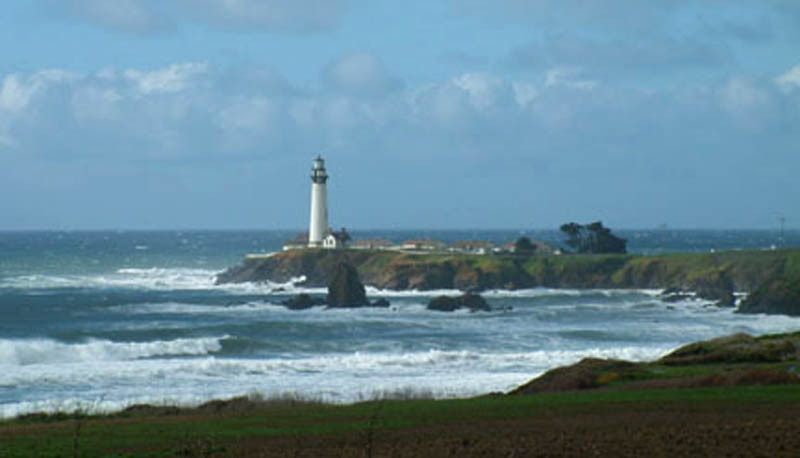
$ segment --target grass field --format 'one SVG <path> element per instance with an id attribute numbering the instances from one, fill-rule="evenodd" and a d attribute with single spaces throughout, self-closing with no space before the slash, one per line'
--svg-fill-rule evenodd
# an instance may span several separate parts
<path id="1" fill-rule="evenodd" d="M 590 391 L 547 393 L 531 396 L 497 396 L 452 400 L 380 400 L 341 406 L 286 400 L 245 400 L 216 401 L 194 409 L 181 409 L 162 407 L 138 407 L 113 415 L 45 415 L 24 417 L 0 424 L 0 456 L 356 456 L 432 456 L 454 447 L 462 452 L 461 456 L 470 456 L 467 445 L 474 441 L 485 456 L 507 456 L 517 447 L 533 452 L 537 443 L 546 444 L 550 453 L 561 453 L 551 443 L 563 434 L 570 447 L 580 447 L 581 435 L 608 434 L 608 426 L 616 424 L 636 437 L 646 437 L 664 429 L 691 425 L 692 421 L 677 426 L 674 421 L 683 416 L 710 421 L 720 430 L 745 427 L 769 435 L 762 427 L 778 432 L 764 418 L 777 421 L 796 433 L 784 434 L 788 442 L 772 441 L 788 451 L 800 452 L 800 389 L 795 386 L 736 386 L 691 389 Z"/>

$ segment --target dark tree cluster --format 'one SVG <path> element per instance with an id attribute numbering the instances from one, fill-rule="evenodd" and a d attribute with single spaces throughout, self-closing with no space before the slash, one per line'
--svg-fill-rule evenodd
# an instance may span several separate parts
<path id="1" fill-rule="evenodd" d="M 565 243 L 574 251 L 578 253 L 625 253 L 627 240 L 612 234 L 610 229 L 604 227 L 600 221 L 584 225 L 571 222 L 563 225 L 559 228 L 567 237 Z"/>
<path id="2" fill-rule="evenodd" d="M 534 253 L 537 249 L 537 245 L 531 241 L 531 239 L 527 237 L 520 237 L 515 241 L 514 246 L 514 252 L 518 254 L 522 254 L 529 255 Z"/>

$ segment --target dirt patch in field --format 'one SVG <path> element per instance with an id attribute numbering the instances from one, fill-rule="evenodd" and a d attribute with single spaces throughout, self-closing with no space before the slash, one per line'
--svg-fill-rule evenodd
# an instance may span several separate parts
<path id="1" fill-rule="evenodd" d="M 708 404 L 698 407 L 687 404 L 679 405 L 625 404 L 588 407 L 539 413 L 524 418 L 506 419 L 430 427 L 373 431 L 371 437 L 365 431 L 337 437 L 314 436 L 308 437 L 254 438 L 235 444 L 224 453 L 233 456 L 258 457 L 485 457 L 585 457 L 589 456 L 648 457 L 706 456 L 755 457 L 795 457 L 800 455 L 800 405 L 733 405 L 729 404 Z"/>

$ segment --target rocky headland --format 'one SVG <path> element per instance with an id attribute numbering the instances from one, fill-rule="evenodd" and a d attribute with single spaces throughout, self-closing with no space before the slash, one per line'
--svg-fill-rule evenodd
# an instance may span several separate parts
<path id="1" fill-rule="evenodd" d="M 800 333 L 796 333 L 766 335 L 757 337 L 742 333 L 692 343 L 679 348 L 654 361 L 642 362 L 608 359 L 586 358 L 575 364 L 553 369 L 511 391 L 509 395 L 529 395 L 547 392 L 584 390 L 632 390 L 692 388 L 720 386 L 761 385 L 800 385 L 800 378 L 795 367 L 800 357 Z"/>
<path id="2" fill-rule="evenodd" d="M 647 256 L 625 254 L 601 255 L 522 256 L 518 255 L 476 255 L 441 253 L 419 253 L 384 250 L 337 250 L 303 249 L 280 252 L 268 257 L 248 258 L 241 264 L 219 274 L 216 283 L 271 282 L 287 282 L 305 276 L 305 285 L 317 287 L 329 285 L 337 266 L 344 263 L 354 267 L 364 284 L 381 289 L 412 290 L 458 289 L 464 291 L 478 291 L 492 289 L 515 289 L 539 287 L 566 288 L 611 288 L 664 289 L 674 294 L 692 294 L 698 297 L 715 301 L 721 306 L 734 306 L 735 293 L 748 293 L 738 308 L 741 313 L 772 313 L 800 315 L 800 249 L 789 249 L 762 251 L 731 251 L 711 253 L 675 253 Z"/>

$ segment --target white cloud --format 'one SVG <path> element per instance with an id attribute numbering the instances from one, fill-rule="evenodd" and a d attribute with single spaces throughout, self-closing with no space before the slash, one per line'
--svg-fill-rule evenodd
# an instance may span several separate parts
<path id="1" fill-rule="evenodd" d="M 77 120 L 86 121 L 108 119 L 112 118 L 118 115 L 118 103 L 123 99 L 116 89 L 90 86 L 85 86 L 75 89 L 71 99 L 71 106 Z"/>
<path id="2" fill-rule="evenodd" d="M 549 88 L 554 87 L 563 86 L 575 89 L 587 91 L 594 89 L 598 85 L 597 81 L 588 79 L 581 79 L 582 73 L 580 69 L 572 67 L 559 67 L 548 70 L 546 74 L 545 87 Z"/>
<path id="3" fill-rule="evenodd" d="M 32 84 L 28 85 L 21 81 L 18 75 L 12 74 L 5 77 L 0 91 L 0 108 L 10 111 L 17 111 L 25 107 L 38 88 L 37 86 Z"/>
<path id="4" fill-rule="evenodd" d="M 349 174 L 349 186 L 377 190 L 381 183 L 370 173 L 385 157 L 399 176 L 417 176 L 423 186 L 402 190 L 390 206 L 402 209 L 402 217 L 419 224 L 418 208 L 404 208 L 410 197 L 439 209 L 449 201 L 435 193 L 443 177 L 453 177 L 454 192 L 489 208 L 510 192 L 521 199 L 544 194 L 568 182 L 584 184 L 559 195 L 556 204 L 542 200 L 541 208 L 559 208 L 583 201 L 586 212 L 622 196 L 623 201 L 644 193 L 637 208 L 646 212 L 654 200 L 676 188 L 685 200 L 708 190 L 708 174 L 721 175 L 713 188 L 726 189 L 720 200 L 697 205 L 708 207 L 731 200 L 726 184 L 747 176 L 753 190 L 783 179 L 788 196 L 797 187 L 789 172 L 798 168 L 796 154 L 799 91 L 782 94 L 772 81 L 744 75 L 717 85 L 701 82 L 640 91 L 614 84 L 597 85 L 589 92 L 574 83 L 588 80 L 574 70 L 534 73 L 517 82 L 493 73 L 464 73 L 395 90 L 377 98 L 330 88 L 324 72 L 318 85 L 293 85 L 274 72 L 260 68 L 220 69 L 209 65 L 183 63 L 156 69 L 112 69 L 79 75 L 57 70 L 0 76 L 0 152 L 12 172 L 34 164 L 57 168 L 67 164 L 74 171 L 69 179 L 86 189 L 68 200 L 91 201 L 92 196 L 127 189 L 129 201 L 146 209 L 168 192 L 152 191 L 153 184 L 173 182 L 163 170 L 179 170 L 192 192 L 175 195 L 175 206 L 161 212 L 165 225 L 181 221 L 182 201 L 197 199 L 198 214 L 207 216 L 206 201 L 194 193 L 201 188 L 222 206 L 270 186 L 281 190 L 298 183 L 296 176 L 284 173 L 290 161 L 301 164 L 316 151 L 328 151 Z M 231 183 L 239 184 L 242 172 L 271 175 L 233 192 Z M 767 178 L 755 177 L 767 162 L 782 166 Z M 120 186 L 104 172 L 111 168 L 121 172 Z M 65 174 L 42 174 L 38 181 L 45 182 Z M 599 190 L 585 201 L 586 186 Z M 98 183 L 83 178 L 87 169 Z M 98 214 L 95 208 L 86 207 L 85 213 Z M 14 185 L 6 184 L 5 192 L 14 192 Z M 138 192 L 150 188 L 144 199 Z M 496 189 L 487 197 L 484 189 Z"/>
<path id="5" fill-rule="evenodd" d="M 526 82 L 516 82 L 512 84 L 515 100 L 519 106 L 524 107 L 528 106 L 532 101 L 536 99 L 539 94 L 538 90 L 534 84 Z"/>
<path id="6" fill-rule="evenodd" d="M 720 92 L 723 104 L 730 112 L 742 114 L 764 105 L 768 103 L 768 95 L 767 91 L 757 86 L 748 79 L 740 77 L 734 77 L 729 80 L 725 86 L 721 88 Z"/>
<path id="7" fill-rule="evenodd" d="M 800 65 L 796 65 L 785 73 L 781 75 L 774 80 L 777 85 L 785 92 L 790 92 L 796 89 L 800 89 Z"/>
<path id="8" fill-rule="evenodd" d="M 236 135 L 244 135 L 262 132 L 271 128 L 274 128 L 273 124 L 280 115 L 281 107 L 275 101 L 265 97 L 248 98 L 238 97 L 225 105 L 216 116 L 216 120 L 222 129 Z"/>
<path id="9" fill-rule="evenodd" d="M 412 110 L 412 119 L 418 120 L 425 126 L 428 119 L 435 121 L 435 125 L 454 125 L 468 117 L 472 109 L 468 99 L 468 94 L 462 89 L 452 84 L 429 84 L 413 90 L 409 98 L 409 102 Z"/>
<path id="10" fill-rule="evenodd" d="M 650 148 L 642 138 L 668 131 L 691 136 L 698 125 L 713 126 L 702 129 L 739 134 L 740 126 L 755 126 L 758 133 L 788 123 L 769 88 L 775 85 L 752 78 L 733 78 L 718 87 L 700 84 L 663 90 L 633 91 L 625 87 L 598 84 L 574 68 L 554 68 L 533 77 L 543 82 L 513 81 L 492 73 L 467 73 L 402 89 L 373 55 L 361 54 L 342 58 L 323 70 L 321 85 L 314 87 L 292 85 L 272 70 L 257 68 L 223 70 L 201 63 L 176 63 L 156 70 L 106 68 L 83 76 L 58 70 L 6 75 L 0 81 L 0 148 L 36 155 L 83 154 L 119 157 L 180 160 L 284 153 L 302 148 L 334 145 L 346 151 L 371 151 L 375 145 L 428 154 L 450 154 L 462 150 L 472 151 L 476 157 L 503 146 L 511 151 L 556 151 L 580 146 L 587 152 L 611 142 L 616 150 Z M 542 141 L 570 146 L 541 148 Z"/>
<path id="11" fill-rule="evenodd" d="M 179 64 L 174 64 L 162 69 L 145 72 L 139 70 L 131 69 L 125 71 L 124 76 L 135 83 L 141 93 L 146 95 L 157 92 L 178 92 L 184 90 L 190 83 L 201 75 L 207 72 L 208 66 L 206 63 L 181 63 Z"/>
<path id="12" fill-rule="evenodd" d="M 479 111 L 485 111 L 497 105 L 505 94 L 506 87 L 503 79 L 483 73 L 467 73 L 454 78 L 452 83 L 468 93 L 471 104 Z"/>
<path id="13" fill-rule="evenodd" d="M 325 79 L 328 85 L 335 90 L 354 95 L 373 96 L 379 96 L 400 88 L 402 84 L 399 79 L 392 77 L 385 68 L 380 60 L 371 53 L 360 52 L 347 55 L 340 58 L 328 65 L 325 71 Z"/>
<path id="14" fill-rule="evenodd" d="M 29 103 L 32 97 L 52 84 L 56 84 L 62 82 L 72 81 L 80 77 L 77 74 L 57 69 L 47 69 L 35 73 L 26 78 L 16 74 L 11 74 L 3 78 L 2 86 L 0 86 L 0 108 L 9 111 L 18 111 L 26 107 Z"/>

